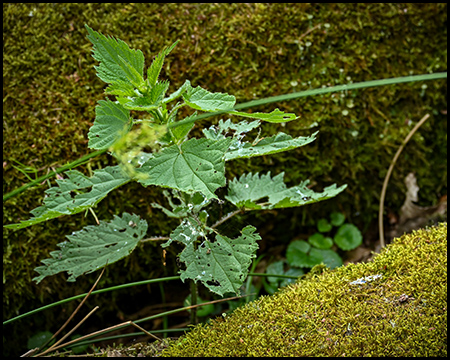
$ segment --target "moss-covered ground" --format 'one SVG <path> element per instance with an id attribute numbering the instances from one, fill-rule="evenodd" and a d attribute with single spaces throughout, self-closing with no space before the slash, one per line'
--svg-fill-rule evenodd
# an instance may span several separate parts
<path id="1" fill-rule="evenodd" d="M 263 356 L 391 356 L 396 357 L 447 356 L 447 224 L 442 222 L 439 226 L 417 231 L 396 239 L 369 262 L 344 266 L 331 271 L 324 270 L 319 266 L 295 284 L 284 288 L 274 295 L 261 298 L 207 325 L 198 325 L 188 334 L 172 342 L 170 346 L 162 352 L 163 356 L 227 357 L 248 356 L 256 357 Z M 351 284 L 362 278 L 366 278 L 365 282 Z"/>
<path id="2" fill-rule="evenodd" d="M 84 24 L 107 35 L 112 35 L 143 51 L 147 65 L 161 49 L 179 39 L 180 43 L 167 59 L 161 77 L 170 81 L 169 93 L 181 86 L 186 79 L 211 91 L 227 92 L 236 96 L 238 103 L 291 92 L 361 81 L 447 71 L 447 3 L 371 4 L 236 4 L 3 3 L 3 194 L 8 193 L 35 178 L 87 154 L 87 132 L 93 122 L 96 102 L 103 98 L 104 84 L 96 77 L 90 43 L 87 39 Z M 306 233 L 317 220 L 335 210 L 341 212 L 365 234 L 377 216 L 379 196 L 388 167 L 398 147 L 417 121 L 426 113 L 432 115 L 410 141 L 396 164 L 388 189 L 385 208 L 396 215 L 404 200 L 404 177 L 414 170 L 420 187 L 419 205 L 434 205 L 447 191 L 447 88 L 445 79 L 331 94 L 249 109 L 253 111 L 271 111 L 276 108 L 301 115 L 300 120 L 284 125 L 265 125 L 261 137 L 283 131 L 294 136 L 304 136 L 320 129 L 317 141 L 303 148 L 277 155 L 234 162 L 226 175 L 231 178 L 244 172 L 271 171 L 275 174 L 285 171 L 289 187 L 309 178 L 316 191 L 333 183 L 348 184 L 347 190 L 336 199 L 303 208 L 259 214 L 251 219 L 262 235 L 260 255 L 274 246 L 286 245 L 295 237 Z M 96 222 L 90 212 L 56 219 L 18 231 L 3 230 L 3 320 L 47 304 L 84 292 L 92 285 L 97 274 L 79 279 L 75 284 L 66 282 L 66 274 L 59 274 L 36 285 L 31 282 L 34 270 L 64 236 Z M 151 236 L 167 235 L 176 223 L 148 206 L 148 202 L 163 202 L 160 190 L 128 183 L 103 200 L 95 210 L 98 219 L 107 220 L 126 211 L 151 219 Z M 100 285 L 104 287 L 134 281 L 177 274 L 176 255 L 179 249 L 170 249 L 166 255 L 166 267 L 162 266 L 162 250 L 157 243 L 146 243 L 123 261 L 109 266 Z M 49 311 L 9 325 L 4 338 L 4 355 L 17 354 L 31 335 L 40 330 L 54 331 L 66 318 L 64 311 Z M 41 204 L 46 188 L 55 183 L 52 179 L 3 203 L 3 223 L 14 223 L 30 217 L 29 212 Z M 160 302 L 159 288 L 153 286 L 97 298 L 98 317 L 125 312 L 123 304 L 139 306 L 143 298 Z M 105 154 L 78 168 L 85 173 L 115 163 Z M 77 304 L 71 302 L 65 310 L 69 314 Z M 198 125 L 199 129 L 218 119 L 212 119 Z"/>

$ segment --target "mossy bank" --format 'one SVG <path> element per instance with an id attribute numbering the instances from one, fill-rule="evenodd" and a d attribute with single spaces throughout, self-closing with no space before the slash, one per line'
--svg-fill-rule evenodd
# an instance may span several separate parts
<path id="1" fill-rule="evenodd" d="M 200 325 L 173 343 L 163 352 L 162 356 L 379 356 L 447 356 L 447 224 L 442 222 L 439 226 L 417 231 L 397 239 L 368 263 L 352 264 L 329 271 L 319 267 L 295 284 L 284 288 L 273 296 L 263 297 L 208 325 Z"/>

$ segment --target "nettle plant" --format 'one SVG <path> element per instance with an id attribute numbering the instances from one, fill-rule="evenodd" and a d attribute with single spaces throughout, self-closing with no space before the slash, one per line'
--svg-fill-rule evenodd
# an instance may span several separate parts
<path id="1" fill-rule="evenodd" d="M 200 282 L 211 291 L 222 296 L 227 293 L 238 293 L 258 248 L 257 241 L 261 239 L 254 226 L 245 226 L 237 238 L 230 238 L 218 232 L 217 226 L 241 211 L 276 209 L 306 205 L 334 197 L 345 189 L 346 185 L 338 187 L 334 184 L 317 193 L 307 187 L 309 181 L 305 181 L 296 186 L 288 188 L 283 181 L 284 172 L 274 176 L 270 174 L 245 174 L 228 182 L 227 194 L 221 199 L 215 194 L 216 190 L 226 186 L 225 164 L 232 160 L 272 154 L 297 148 L 315 140 L 317 132 L 307 137 L 293 137 L 281 132 L 274 136 L 250 141 L 243 140 L 247 133 L 259 127 L 262 121 L 280 123 L 297 119 L 295 114 L 285 113 L 277 109 L 270 113 L 247 113 L 234 110 L 236 98 L 225 93 L 212 93 L 198 86 L 194 88 L 188 80 L 175 92 L 166 97 L 169 81 L 158 80 L 165 58 L 177 44 L 167 47 L 155 57 L 144 80 L 144 54 L 139 50 L 134 50 L 121 40 L 105 36 L 86 26 L 88 38 L 93 44 L 93 58 L 100 62 L 96 68 L 98 77 L 108 84 L 105 94 L 115 96 L 115 100 L 100 100 L 97 105 L 95 121 L 88 134 L 88 148 L 107 151 L 118 160 L 118 165 L 95 170 L 90 178 L 75 170 L 65 171 L 66 178 L 57 180 L 57 186 L 47 189 L 43 205 L 31 211 L 33 217 L 18 224 L 10 224 L 5 227 L 19 229 L 64 215 L 72 215 L 94 207 L 113 190 L 131 181 L 136 181 L 145 187 L 154 185 L 172 190 L 162 190 L 172 209 L 153 203 L 149 204 L 171 217 L 180 218 L 180 223 L 161 247 L 167 247 L 174 241 L 186 245 L 178 256 L 185 268 L 180 271 L 181 279 Z M 67 281 L 75 281 L 78 276 L 96 271 L 129 255 L 147 235 L 148 221 L 135 214 L 124 213 L 120 216 L 115 215 L 111 221 L 102 221 L 66 236 L 67 240 L 58 244 L 59 250 L 50 253 L 51 257 L 42 261 L 44 265 L 34 269 L 40 274 L 33 279 L 38 283 L 48 276 L 65 271 L 70 275 Z M 203 130 L 203 138 L 189 138 L 189 134 L 198 118 L 197 111 L 225 113 L 255 120 L 234 122 L 229 119 Z M 236 211 L 208 226 L 208 206 L 225 200 L 236 207 Z M 183 120 L 176 117 L 179 109 L 186 106 L 195 111 Z M 144 119 L 134 119 L 129 115 L 132 110 L 147 113 Z"/>

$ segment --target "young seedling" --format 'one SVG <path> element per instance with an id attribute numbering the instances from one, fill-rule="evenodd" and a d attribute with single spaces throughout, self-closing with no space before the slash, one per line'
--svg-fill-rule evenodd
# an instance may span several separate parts
<path id="1" fill-rule="evenodd" d="M 132 49 L 123 41 L 103 35 L 87 26 L 88 38 L 93 44 L 93 57 L 100 63 L 96 68 L 98 77 L 108 85 L 104 93 L 116 99 L 100 100 L 95 110 L 95 121 L 88 134 L 88 147 L 97 150 L 106 150 L 117 159 L 118 165 L 95 170 L 90 178 L 75 170 L 65 171 L 63 179 L 56 180 L 57 186 L 47 189 L 43 205 L 31 211 L 33 217 L 18 224 L 5 225 L 9 228 L 19 229 L 64 215 L 72 215 L 94 207 L 112 191 L 133 180 L 144 186 L 158 186 L 170 190 L 162 190 L 172 208 L 168 209 L 156 203 L 149 204 L 161 210 L 168 216 L 180 219 L 180 223 L 161 247 L 166 248 L 174 241 L 186 245 L 179 255 L 179 260 L 186 267 L 180 271 L 182 281 L 189 279 L 201 283 L 211 291 L 222 296 L 227 293 L 238 294 L 257 250 L 260 237 L 253 226 L 245 226 L 235 239 L 219 232 L 217 226 L 232 216 L 210 226 L 207 207 L 213 202 L 223 202 L 216 194 L 217 189 L 227 186 L 224 167 L 231 160 L 272 154 L 297 148 L 308 144 L 315 140 L 318 132 L 306 137 L 293 137 L 281 132 L 273 136 L 246 141 L 245 137 L 248 132 L 261 126 L 261 121 L 276 123 L 291 121 L 297 118 L 295 114 L 282 112 L 278 108 L 269 113 L 247 113 L 234 110 L 236 100 L 234 96 L 224 93 L 212 93 L 198 86 L 193 87 L 188 80 L 175 92 L 167 96 L 169 81 L 159 79 L 165 57 L 174 49 L 178 41 L 160 52 L 148 68 L 144 79 L 144 56 L 141 51 Z M 34 269 L 40 274 L 33 279 L 38 283 L 48 276 L 67 270 L 69 276 L 68 281 L 75 281 L 78 276 L 95 271 L 128 256 L 147 235 L 149 220 L 134 214 L 125 213 L 108 221 L 102 221 L 66 236 L 67 240 L 58 244 L 59 249 L 50 253 L 51 258 L 42 261 L 44 265 Z M 309 182 L 305 181 L 289 189 L 283 181 L 284 172 L 273 177 L 268 173 L 245 174 L 228 182 L 228 191 L 224 199 L 242 211 L 276 209 L 306 205 L 334 197 L 345 189 L 346 185 L 338 187 L 334 184 L 325 188 L 322 192 L 315 192 L 307 186 Z M 243 121 L 220 120 L 218 124 L 203 130 L 203 138 L 192 138 L 188 136 L 197 119 L 197 111 L 216 112 L 253 119 L 251 122 Z M 181 107 L 189 107 L 195 111 L 183 120 L 176 117 Z M 130 114 L 131 110 L 145 112 L 143 119 L 133 119 Z"/>

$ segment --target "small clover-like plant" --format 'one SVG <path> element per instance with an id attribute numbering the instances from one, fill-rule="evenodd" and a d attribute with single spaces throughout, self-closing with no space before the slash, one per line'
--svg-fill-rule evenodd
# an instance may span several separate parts
<path id="1" fill-rule="evenodd" d="M 329 220 L 325 218 L 317 220 L 317 232 L 308 237 L 308 241 L 300 240 L 295 240 L 290 243 L 286 251 L 286 260 L 280 260 L 270 264 L 266 269 L 266 273 L 277 275 L 292 275 L 299 276 L 304 274 L 303 268 L 312 268 L 317 265 L 323 264 L 332 269 L 341 266 L 343 263 L 341 256 L 336 252 L 337 248 L 346 251 L 353 250 L 362 244 L 362 235 L 359 229 L 353 224 L 345 223 L 345 215 L 339 212 L 331 212 Z M 276 277 L 267 277 L 267 281 L 264 284 L 265 290 L 272 294 L 280 287 L 284 286 L 292 282 L 292 279 L 284 279 Z M 284 270 L 287 264 L 288 270 Z"/>
<path id="2" fill-rule="evenodd" d="M 237 237 L 231 238 L 219 232 L 216 226 L 232 216 L 226 216 L 211 226 L 207 208 L 213 202 L 223 202 L 216 194 L 216 190 L 226 186 L 225 165 L 232 160 L 272 154 L 297 148 L 315 141 L 317 132 L 307 137 L 292 137 L 284 133 L 261 139 L 245 140 L 246 133 L 261 126 L 261 121 L 277 123 L 295 120 L 297 115 L 276 110 L 269 113 L 247 113 L 234 110 L 236 100 L 234 96 L 224 93 L 212 93 L 198 86 L 193 87 L 188 80 L 176 91 L 167 96 L 169 81 L 159 79 L 165 58 L 177 46 L 176 42 L 159 53 L 148 68 L 144 79 L 144 56 L 141 51 L 132 49 L 123 41 L 103 35 L 86 26 L 88 38 L 93 44 L 93 57 L 100 63 L 96 68 L 98 77 L 108 84 L 104 93 L 116 99 L 100 100 L 95 110 L 95 121 L 88 134 L 88 148 L 107 151 L 117 160 L 118 165 L 95 170 L 90 178 L 75 170 L 66 171 L 63 179 L 56 180 L 57 186 L 48 189 L 42 205 L 32 211 L 33 218 L 5 227 L 19 229 L 64 215 L 72 215 L 94 207 L 113 190 L 133 180 L 144 186 L 157 186 L 171 190 L 162 190 L 172 209 L 167 209 L 154 202 L 149 205 L 161 210 L 168 216 L 180 219 L 180 223 L 171 233 L 168 241 L 161 245 L 165 248 L 175 241 L 185 246 L 178 258 L 185 266 L 180 272 L 183 282 L 187 279 L 204 284 L 209 290 L 222 296 L 226 293 L 238 293 L 257 250 L 260 237 L 253 226 L 245 226 Z M 66 236 L 67 240 L 58 244 L 59 249 L 50 253 L 51 258 L 42 261 L 44 265 L 34 269 L 40 274 L 33 279 L 38 283 L 48 276 L 65 271 L 70 275 L 68 281 L 74 281 L 80 275 L 90 273 L 119 260 L 130 254 L 147 234 L 149 219 L 144 219 L 137 215 L 125 213 L 108 221 L 102 221 Z M 283 173 L 273 176 L 269 172 L 265 174 L 245 174 L 229 182 L 225 200 L 242 211 L 273 209 L 307 205 L 334 197 L 347 187 L 328 186 L 321 192 L 315 192 L 308 187 L 308 180 L 289 188 L 283 182 Z M 195 123 L 198 112 L 219 112 L 254 120 L 234 122 L 229 119 L 203 130 L 203 138 L 190 138 L 189 134 Z M 193 108 L 193 114 L 180 120 L 177 115 L 181 107 Z M 142 119 L 132 119 L 131 110 L 144 112 Z"/>

